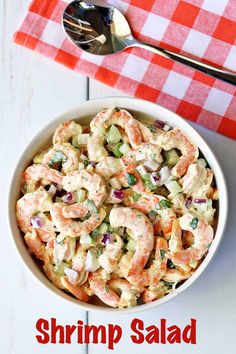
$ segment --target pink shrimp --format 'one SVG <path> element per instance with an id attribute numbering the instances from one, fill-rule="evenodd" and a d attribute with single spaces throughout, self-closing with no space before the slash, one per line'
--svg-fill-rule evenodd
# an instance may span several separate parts
<path id="1" fill-rule="evenodd" d="M 196 261 L 202 258 L 207 251 L 213 239 L 214 235 L 213 228 L 202 219 L 197 218 L 193 214 L 189 213 L 185 213 L 182 217 L 179 218 L 179 227 L 174 228 L 169 244 L 171 259 L 175 265 L 185 265 L 192 261 Z M 194 243 L 188 249 L 183 249 L 181 235 L 183 230 L 191 231 L 194 237 Z"/>
<path id="2" fill-rule="evenodd" d="M 45 249 L 44 243 L 41 240 L 37 234 L 38 233 L 34 230 L 30 231 L 29 231 L 25 234 L 24 238 L 27 245 L 32 252 L 38 259 L 42 260 L 44 259 Z"/>
<path id="3" fill-rule="evenodd" d="M 90 173 L 84 169 L 80 171 L 75 171 L 68 174 L 63 178 L 63 182 L 62 184 L 64 189 L 69 192 L 72 192 L 82 188 L 86 189 L 88 192 L 88 199 L 93 201 L 97 208 L 103 203 L 106 198 L 106 185 L 103 177 L 96 173 Z"/>
<path id="4" fill-rule="evenodd" d="M 74 121 L 68 120 L 63 123 L 59 125 L 59 126 L 56 130 L 53 136 L 53 143 L 54 145 L 61 144 L 69 142 L 70 139 L 81 134 L 82 132 L 82 127 Z"/>
<path id="5" fill-rule="evenodd" d="M 116 228 L 121 226 L 126 227 L 131 230 L 135 239 L 136 243 L 135 248 L 135 252 L 127 270 L 127 277 L 131 276 L 135 276 L 140 273 L 146 264 L 147 261 L 153 248 L 154 239 L 153 230 L 151 223 L 145 214 L 135 209 L 128 208 L 124 207 L 118 207 L 112 209 L 109 217 L 111 226 Z"/>
<path id="6" fill-rule="evenodd" d="M 106 282 L 102 277 L 99 271 L 95 273 L 90 273 L 89 278 L 89 284 L 91 289 L 95 294 L 97 296 L 106 304 L 112 307 L 116 308 L 119 306 L 119 302 L 120 298 L 119 297 L 114 291 L 110 289 Z"/>
<path id="7" fill-rule="evenodd" d="M 78 203 L 80 202 L 71 205 L 65 206 L 64 206 L 62 210 L 62 213 L 65 218 L 79 218 L 83 217 L 88 213 L 88 209 L 85 204 L 86 203 Z"/>
<path id="8" fill-rule="evenodd" d="M 63 176 L 61 173 L 56 170 L 50 168 L 49 166 L 45 165 L 38 164 L 34 164 L 34 165 L 28 167 L 23 174 L 22 179 L 22 189 L 23 193 L 25 193 L 34 192 L 39 186 L 39 182 L 42 180 L 46 180 L 46 181 L 54 183 L 58 185 L 61 185 Z"/>
<path id="9" fill-rule="evenodd" d="M 51 209 L 52 202 L 50 194 L 42 187 L 40 187 L 34 192 L 25 194 L 22 198 L 17 201 L 16 208 L 16 218 L 18 225 L 20 229 L 23 233 L 27 233 L 28 231 L 32 231 L 33 227 L 31 221 L 36 215 L 41 212 L 47 212 Z M 55 233 L 53 224 L 49 219 L 46 226 L 42 221 L 42 225 L 37 227 L 37 233 L 40 237 L 40 239 L 42 235 L 43 241 L 47 241 L 51 237 L 55 238 Z"/>
<path id="10" fill-rule="evenodd" d="M 67 290 L 72 294 L 79 300 L 84 302 L 88 302 L 89 301 L 89 297 L 85 290 L 83 286 L 77 286 L 73 284 L 64 276 L 61 279 L 62 284 L 66 290 Z"/>
<path id="11" fill-rule="evenodd" d="M 157 140 L 157 144 L 161 146 L 165 150 L 170 150 L 175 147 L 181 151 L 182 155 L 177 163 L 172 170 L 172 174 L 177 177 L 181 177 L 186 173 L 188 166 L 196 161 L 199 155 L 199 151 L 196 145 L 192 142 L 190 140 L 180 129 L 176 127 L 176 128 L 160 135 Z"/>
<path id="12" fill-rule="evenodd" d="M 66 204 L 62 203 L 54 203 L 51 207 L 50 213 L 51 213 L 52 220 L 57 229 L 61 232 L 63 232 L 67 234 L 67 235 L 71 237 L 75 237 L 80 236 L 84 234 L 89 234 L 101 224 L 104 219 L 106 215 L 105 211 L 101 208 L 99 212 L 95 214 L 93 214 L 86 220 L 82 222 L 80 221 L 76 221 L 70 218 L 65 218 L 62 211 Z"/>
<path id="13" fill-rule="evenodd" d="M 62 164 L 62 173 L 66 174 L 69 172 L 77 170 L 79 161 L 78 160 L 78 151 L 70 144 L 65 143 L 63 144 L 57 144 L 46 153 L 43 158 L 42 163 L 43 165 L 47 165 L 51 167 L 52 167 L 59 162 Z"/>
<path id="14" fill-rule="evenodd" d="M 176 215 L 172 209 L 167 206 L 169 202 L 166 198 L 162 196 L 149 193 L 143 193 L 136 198 L 137 199 L 133 198 L 133 191 L 127 188 L 124 192 L 125 197 L 123 202 L 125 206 L 134 208 L 141 211 L 145 213 L 149 213 L 154 210 L 160 217 L 156 220 L 155 227 L 155 232 L 159 231 L 163 231 L 164 236 L 168 238 L 171 232 L 172 226 L 173 221 L 176 219 Z M 165 201 L 163 202 L 164 207 L 162 207 L 160 201 Z M 158 223 L 158 231 L 157 228 L 157 221 Z"/>
<path id="15" fill-rule="evenodd" d="M 129 112 L 123 109 L 118 109 L 120 110 L 106 111 L 106 110 L 99 112 L 97 116 L 92 120 L 90 124 L 92 132 L 96 134 L 97 130 L 102 126 L 106 129 L 112 125 L 116 125 L 124 129 L 129 139 L 130 144 L 133 148 L 137 148 L 141 144 L 142 140 L 142 136 L 139 125 L 139 122 L 135 119 L 132 116 Z"/>
<path id="16" fill-rule="evenodd" d="M 139 287 L 145 287 L 149 286 L 153 288 L 154 287 L 156 287 L 161 278 L 164 276 L 167 270 L 167 259 L 166 255 L 168 251 L 168 246 L 167 242 L 164 238 L 160 237 L 157 237 L 156 242 L 155 257 L 150 267 L 147 269 L 142 270 L 140 273 L 136 274 L 133 276 L 127 276 L 127 280 L 132 284 Z"/>

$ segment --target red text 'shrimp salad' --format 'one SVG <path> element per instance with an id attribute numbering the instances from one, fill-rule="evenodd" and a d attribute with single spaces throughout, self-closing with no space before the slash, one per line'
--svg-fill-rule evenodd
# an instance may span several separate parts
<path id="1" fill-rule="evenodd" d="M 212 242 L 216 225 L 215 213 L 218 196 L 213 174 L 204 157 L 199 157 L 198 147 L 178 128 L 173 129 L 167 124 L 157 120 L 152 124 L 142 123 L 136 119 L 126 110 L 114 107 L 98 112 L 92 120 L 89 126 L 81 126 L 73 120 L 64 122 L 56 130 L 53 137 L 53 145 L 35 156 L 32 163 L 23 174 L 22 192 L 24 195 L 17 201 L 16 214 L 18 225 L 30 250 L 42 266 L 47 277 L 59 288 L 86 302 L 96 302 L 97 298 L 109 306 L 119 308 L 134 306 L 160 298 L 174 290 L 193 274 L 204 258 Z"/>

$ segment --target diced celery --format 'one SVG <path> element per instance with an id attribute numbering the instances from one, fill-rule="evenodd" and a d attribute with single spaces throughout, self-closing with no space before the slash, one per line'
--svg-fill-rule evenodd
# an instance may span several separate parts
<path id="1" fill-rule="evenodd" d="M 119 190 L 123 187 L 122 186 L 118 178 L 116 177 L 114 177 L 110 179 L 109 182 L 109 183 L 113 189 Z"/>
<path id="2" fill-rule="evenodd" d="M 82 189 L 81 189 L 77 191 L 77 196 L 78 202 L 84 202 L 86 198 L 86 193 L 87 195 L 86 190 Z"/>
<path id="3" fill-rule="evenodd" d="M 127 152 L 128 154 L 128 152 L 131 148 L 129 144 L 130 143 L 125 142 L 120 146 L 119 150 L 124 156 Z"/>
<path id="4" fill-rule="evenodd" d="M 177 151 L 175 149 L 171 149 L 171 150 L 165 152 L 166 163 L 168 167 L 174 167 L 178 162 L 180 158 Z"/>
<path id="5" fill-rule="evenodd" d="M 113 153 L 115 156 L 115 157 L 119 158 L 123 156 L 119 149 L 121 148 L 119 147 L 123 144 L 121 143 L 122 142 L 118 143 L 114 146 Z"/>
<path id="6" fill-rule="evenodd" d="M 178 194 L 182 192 L 182 190 L 178 183 L 175 181 L 167 181 L 169 182 L 165 183 L 166 188 L 170 191 L 171 195 L 169 196 L 172 198 L 176 196 Z"/>
<path id="7" fill-rule="evenodd" d="M 87 200 L 86 203 L 88 209 L 91 215 L 92 214 L 96 214 L 98 213 L 98 209 L 97 208 L 92 200 Z"/>
<path id="8" fill-rule="evenodd" d="M 135 241 L 132 239 L 130 239 L 126 246 L 126 249 L 129 251 L 135 251 Z"/>
<path id="9" fill-rule="evenodd" d="M 79 146 L 78 141 L 78 136 L 74 136 L 72 139 L 72 145 L 76 148 L 80 147 Z"/>
<path id="10" fill-rule="evenodd" d="M 108 229 L 108 225 L 106 223 L 102 223 L 99 228 L 99 233 L 102 234 L 106 233 Z"/>
<path id="11" fill-rule="evenodd" d="M 68 264 L 64 262 L 60 262 L 60 263 L 55 265 L 54 267 L 54 271 L 57 273 L 64 275 L 64 270 L 67 266 L 68 268 Z"/>
<path id="12" fill-rule="evenodd" d="M 90 134 L 80 134 L 77 138 L 78 147 L 80 145 L 87 145 L 89 137 L 90 137 Z"/>
<path id="13" fill-rule="evenodd" d="M 42 163 L 43 158 L 45 154 L 45 152 L 42 152 L 34 156 L 33 160 L 34 164 L 38 164 Z"/>
<path id="14" fill-rule="evenodd" d="M 114 125 L 112 125 L 109 130 L 107 134 L 107 139 L 108 143 L 116 144 L 117 143 L 121 140 L 121 135 L 118 128 Z"/>
<path id="15" fill-rule="evenodd" d="M 56 196 L 55 202 L 57 203 L 61 203 L 61 198 L 57 197 Z"/>
<path id="16" fill-rule="evenodd" d="M 147 173 L 146 175 L 142 176 L 142 179 L 146 188 L 150 191 L 155 189 L 156 188 L 151 181 L 150 174 Z"/>

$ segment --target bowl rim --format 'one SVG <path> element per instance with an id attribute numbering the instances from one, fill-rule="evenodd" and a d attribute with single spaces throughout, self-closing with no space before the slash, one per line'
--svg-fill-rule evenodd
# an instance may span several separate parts
<path id="1" fill-rule="evenodd" d="M 103 97 L 85 101 L 77 105 L 71 109 L 57 116 L 51 120 L 33 135 L 24 147 L 12 169 L 7 190 L 7 200 L 6 207 L 8 230 L 11 236 L 10 238 L 18 256 L 25 267 L 38 283 L 49 292 L 58 298 L 63 299 L 68 303 L 77 305 L 81 310 L 111 313 L 122 314 L 133 314 L 139 312 L 145 311 L 163 304 L 173 299 L 193 284 L 205 270 L 214 257 L 219 246 L 223 238 L 225 229 L 227 223 L 228 207 L 228 194 L 226 182 L 222 168 L 215 154 L 198 132 L 183 118 L 177 114 L 155 103 L 134 97 L 112 96 L 107 97 Z M 54 125 L 59 124 L 67 119 L 83 119 L 84 115 L 79 118 L 68 118 L 79 114 L 79 110 L 87 107 L 90 105 L 102 105 L 103 108 L 112 105 L 114 102 L 128 110 L 134 110 L 139 112 L 140 107 L 147 105 L 151 108 L 143 111 L 148 115 L 152 115 L 147 111 L 153 109 L 154 115 L 158 115 L 158 110 L 161 115 L 155 118 L 165 121 L 169 118 L 163 118 L 166 116 L 170 117 L 172 126 L 179 126 L 181 129 L 191 131 L 191 141 L 193 135 L 198 141 L 197 145 L 203 146 L 211 156 L 212 160 L 215 164 L 217 169 L 217 173 L 220 180 L 220 188 L 222 196 L 219 200 L 219 207 L 222 199 L 224 207 L 219 208 L 219 214 L 217 228 L 213 242 L 204 260 L 190 278 L 185 281 L 180 287 L 163 297 L 152 302 L 128 308 L 120 309 L 101 306 L 83 302 L 76 299 L 57 288 L 47 278 L 45 274 L 41 280 L 35 273 L 36 271 L 25 260 L 17 243 L 17 237 L 14 233 L 11 218 L 11 200 L 12 188 L 15 180 L 18 168 L 35 140 Z M 33 260 L 35 267 L 39 268 Z"/>

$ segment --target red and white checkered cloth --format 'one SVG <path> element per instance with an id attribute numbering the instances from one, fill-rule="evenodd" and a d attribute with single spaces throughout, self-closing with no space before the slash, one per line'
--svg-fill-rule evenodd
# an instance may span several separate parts
<path id="1" fill-rule="evenodd" d="M 198 123 L 208 128 L 236 139 L 236 87 L 196 71 L 173 61 L 139 48 L 133 48 L 111 56 L 96 56 L 83 52 L 67 40 L 61 25 L 62 12 L 70 0 L 33 0 L 21 27 L 16 33 L 14 38 L 15 42 L 42 54 L 68 67 L 73 70 L 87 75 L 113 87 L 121 90 L 130 95 L 153 101 L 176 112 L 185 118 Z M 236 72 L 236 0 L 122 0 L 108 0 L 123 11 L 131 26 L 134 35 L 138 39 L 202 59 L 206 62 L 230 69 Z"/>

